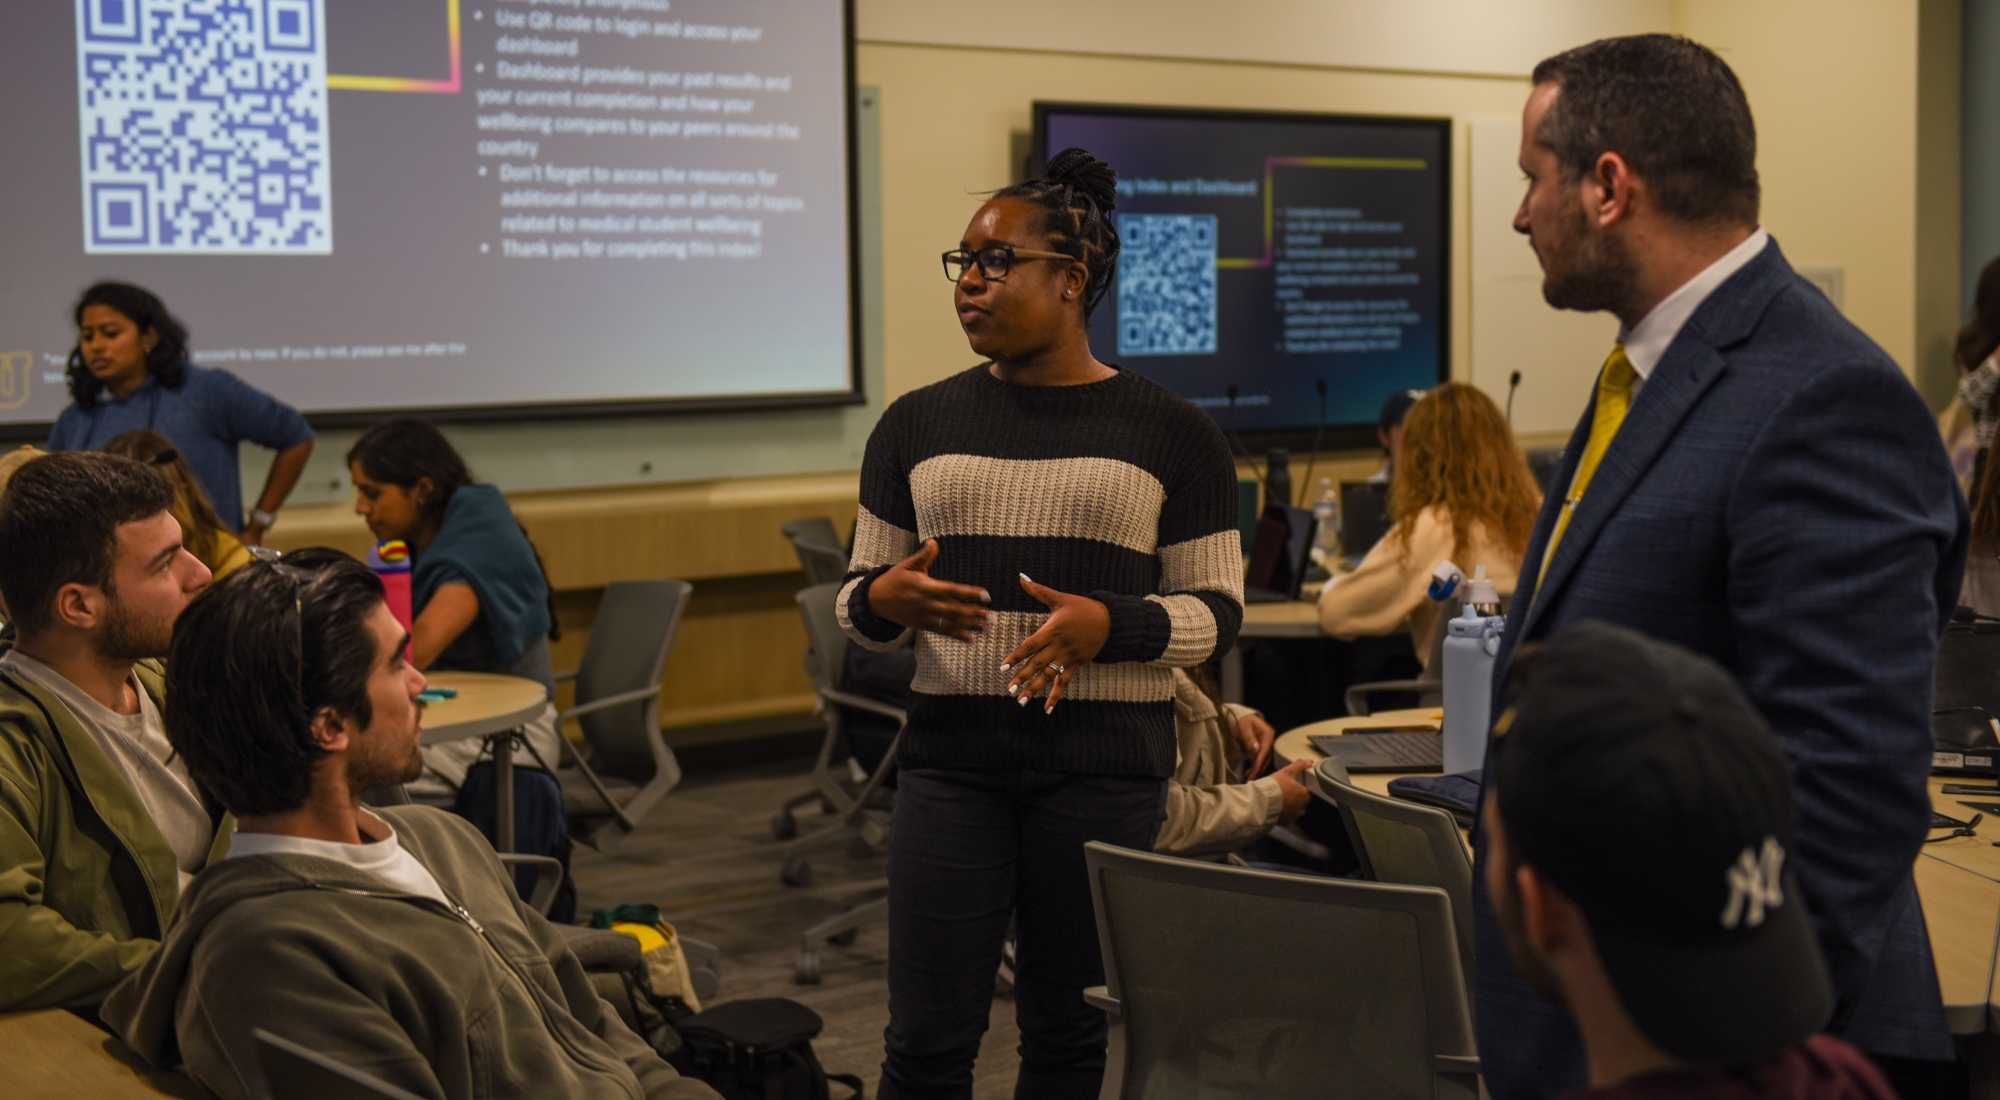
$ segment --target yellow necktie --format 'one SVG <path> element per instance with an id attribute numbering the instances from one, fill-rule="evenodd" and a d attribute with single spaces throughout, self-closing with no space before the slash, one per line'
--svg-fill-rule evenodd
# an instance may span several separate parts
<path id="1" fill-rule="evenodd" d="M 1600 374 L 1591 429 L 1585 450 L 1578 464 L 1556 524 L 1542 559 L 1537 580 L 1538 595 L 1541 582 L 1593 475 L 1626 416 L 1631 405 L 1632 387 L 1638 375 L 1620 342 L 1615 345 Z"/>

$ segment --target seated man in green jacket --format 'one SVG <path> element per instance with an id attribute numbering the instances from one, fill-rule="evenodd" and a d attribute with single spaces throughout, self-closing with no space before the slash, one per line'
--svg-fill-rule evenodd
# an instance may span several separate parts
<path id="1" fill-rule="evenodd" d="M 160 666 L 176 617 L 210 578 L 210 571 L 182 547 L 182 532 L 169 512 L 175 486 L 162 472 L 125 458 L 82 451 L 37 457 L 18 468 L 0 499 L 0 590 L 17 635 L 12 647 L 0 645 L 0 1012 L 56 1006 L 88 1009 L 151 955 L 183 886 L 210 858 L 219 812 L 204 802 L 166 738 L 160 712 Z"/>
<path id="2" fill-rule="evenodd" d="M 359 797 L 368 788 L 407 782 L 422 770 L 418 696 L 426 679 L 404 659 L 409 636 L 388 611 L 380 582 L 369 569 L 334 550 L 311 550 L 243 568 L 195 600 L 176 626 L 168 664 L 167 733 L 193 773 L 238 818 L 228 856 L 195 878 L 157 955 L 107 999 L 101 1015 L 141 1056 L 163 1068 L 180 1059 L 195 1080 L 226 1100 L 267 1097 L 253 1030 L 263 1028 L 424 1098 L 517 1098 L 717 1098 L 709 1086 L 679 1076 L 600 999 L 556 929 L 517 898 L 511 880 L 486 840 L 460 817 L 422 806 L 366 810 Z"/>

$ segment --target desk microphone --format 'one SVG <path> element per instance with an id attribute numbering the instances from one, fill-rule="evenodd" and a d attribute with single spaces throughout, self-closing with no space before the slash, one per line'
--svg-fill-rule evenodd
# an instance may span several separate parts
<path id="1" fill-rule="evenodd" d="M 1249 466 L 1267 500 L 1269 496 L 1268 486 L 1264 474 L 1260 473 L 1250 453 L 1235 432 L 1235 417 L 1236 405 L 1239 389 L 1235 383 L 1229 383 L 1226 389 L 1229 413 L 1228 422 L 1225 432 L 1226 437 L 1236 450 L 1240 451 L 1244 460 Z"/>
<path id="2" fill-rule="evenodd" d="M 1518 370 L 1511 373 L 1506 403 L 1506 418 L 1511 428 L 1511 411 L 1515 393 L 1522 379 L 1522 373 Z"/>
<path id="3" fill-rule="evenodd" d="M 1319 419 L 1306 473 L 1303 481 L 1307 494 L 1314 493 L 1312 476 L 1321 444 L 1327 417 L 1327 384 L 1323 378 L 1315 381 L 1319 404 Z M 1308 496 L 1308 503 L 1312 502 L 1316 499 Z"/>
<path id="4" fill-rule="evenodd" d="M 2000 622 L 2000 618 L 1980 613 L 1970 606 L 1961 604 L 1956 606 L 1951 615 L 1950 622 L 1958 624 L 1970 624 L 1978 622 Z"/>

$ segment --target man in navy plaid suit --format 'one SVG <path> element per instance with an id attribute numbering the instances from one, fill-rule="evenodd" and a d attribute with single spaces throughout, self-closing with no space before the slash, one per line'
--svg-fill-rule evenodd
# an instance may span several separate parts
<path id="1" fill-rule="evenodd" d="M 1715 53 L 1682 38 L 1653 35 L 1598 41 L 1543 61 L 1525 110 L 1521 162 L 1529 186 L 1514 227 L 1528 236 L 1545 271 L 1544 296 L 1557 308 L 1612 311 L 1622 330 L 1552 482 L 1522 569 L 1495 675 L 1499 686 L 1519 648 L 1583 620 L 1602 620 L 1675 642 L 1715 659 L 1734 675 L 1783 743 L 1795 769 L 1799 817 L 1793 861 L 1838 998 L 1827 1027 L 1877 1059 L 1907 1099 L 1932 1092 L 1954 1055 L 1911 868 L 1929 824 L 1930 707 L 1937 642 L 1955 604 L 1966 553 L 1967 511 L 1927 408 L 1893 360 L 1790 267 L 1759 222 L 1754 126 L 1742 86 Z M 1585 1082 L 1582 1049 L 1563 1013 L 1516 972 L 1483 887 L 1484 838 L 1476 838 L 1477 1016 L 1483 1076 L 1495 1100 L 1550 1097 Z"/>

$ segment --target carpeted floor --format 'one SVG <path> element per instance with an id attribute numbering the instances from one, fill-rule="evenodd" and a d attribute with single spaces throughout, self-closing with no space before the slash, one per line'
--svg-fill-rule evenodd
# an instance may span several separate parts
<path id="1" fill-rule="evenodd" d="M 864 928 L 851 945 L 820 944 L 821 985 L 794 984 L 793 964 L 804 928 L 844 910 L 843 899 L 882 881 L 884 858 L 852 859 L 843 840 L 820 846 L 808 854 L 815 874 L 807 887 L 787 887 L 779 879 L 784 857 L 770 831 L 770 819 L 786 799 L 808 788 L 809 761 L 795 759 L 776 764 L 691 775 L 644 820 L 635 834 L 610 842 L 603 853 L 579 845 L 572 865 L 579 891 L 579 914 L 621 903 L 654 903 L 683 934 L 718 945 L 724 956 L 720 1000 L 778 996 L 800 1000 L 821 1014 L 827 1026 L 815 1049 L 830 1072 L 861 1074 L 875 1096 L 887 1019 L 886 981 L 887 933 L 881 923 Z M 975 1100 L 1004 1100 L 1012 1095 L 1018 1062 L 1012 1000 L 998 995 L 976 1072 Z M 820 816 L 814 804 L 799 818 L 802 833 L 834 820 Z"/>

